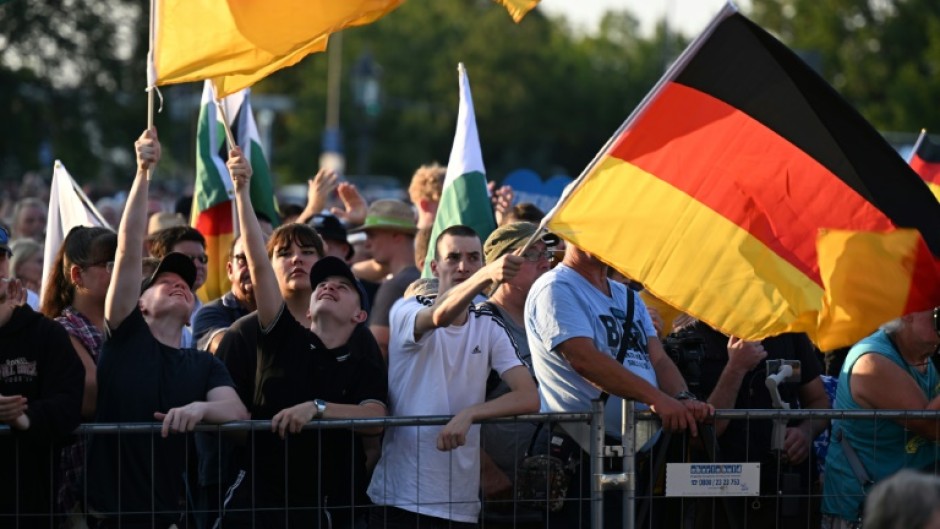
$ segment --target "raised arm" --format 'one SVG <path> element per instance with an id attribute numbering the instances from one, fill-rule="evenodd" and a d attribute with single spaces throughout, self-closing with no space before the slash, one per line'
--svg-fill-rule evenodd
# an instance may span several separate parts
<path id="1" fill-rule="evenodd" d="M 321 168 L 313 179 L 308 179 L 308 185 L 307 202 L 304 209 L 295 221 L 299 223 L 305 224 L 325 208 L 330 195 L 337 187 L 339 183 L 338 175 L 335 172 L 326 170 Z"/>
<path id="2" fill-rule="evenodd" d="M 484 291 L 487 287 L 511 280 L 519 271 L 524 260 L 521 256 L 507 254 L 484 266 L 466 280 L 447 291 L 439 294 L 433 305 L 421 310 L 415 318 L 414 339 L 418 340 L 426 333 L 434 329 L 451 325 L 467 312 L 469 306 L 475 297 Z"/>
<path id="3" fill-rule="evenodd" d="M 253 211 L 250 195 L 250 182 L 252 170 L 249 162 L 238 146 L 230 151 L 227 166 L 234 184 L 239 226 L 241 232 L 250 274 L 253 283 L 259 321 L 262 328 L 266 328 L 275 320 L 283 304 L 278 283 L 265 248 L 264 238 L 258 221 Z"/>
<path id="4" fill-rule="evenodd" d="M 157 135 L 156 128 L 145 130 L 135 143 L 137 170 L 126 204 L 118 232 L 118 240 L 111 282 L 107 292 L 105 307 L 105 318 L 109 327 L 114 330 L 137 306 L 142 280 L 143 246 L 147 221 L 147 207 L 149 186 L 148 173 L 159 161 L 161 154 L 161 148 Z"/>

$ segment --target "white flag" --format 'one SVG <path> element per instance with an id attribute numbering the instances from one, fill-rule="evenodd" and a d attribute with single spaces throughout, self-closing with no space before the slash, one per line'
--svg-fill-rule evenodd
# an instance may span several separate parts
<path id="1" fill-rule="evenodd" d="M 88 198 L 82 191 L 60 161 L 56 159 L 50 193 L 44 252 L 42 283 L 42 291 L 45 291 L 53 263 L 65 237 L 72 228 L 78 226 L 113 228 L 107 223 Z"/>

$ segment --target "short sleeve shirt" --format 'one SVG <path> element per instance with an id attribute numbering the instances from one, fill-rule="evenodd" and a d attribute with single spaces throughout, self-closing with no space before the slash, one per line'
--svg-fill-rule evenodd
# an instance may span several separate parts
<path id="1" fill-rule="evenodd" d="M 626 286 L 608 279 L 611 295 L 601 292 L 576 271 L 562 264 L 542 276 L 533 284 L 525 305 L 525 326 L 535 374 L 539 385 L 542 412 L 585 411 L 590 410 L 590 401 L 599 397 L 601 391 L 575 371 L 570 364 L 555 348 L 571 338 L 589 338 L 598 350 L 616 359 L 623 339 L 627 308 Z M 623 364 L 631 372 L 658 388 L 657 377 L 649 358 L 648 342 L 656 333 L 646 307 L 639 296 L 634 296 L 634 313 Z M 622 398 L 610 395 L 605 410 L 605 420 L 608 432 L 619 437 Z"/>

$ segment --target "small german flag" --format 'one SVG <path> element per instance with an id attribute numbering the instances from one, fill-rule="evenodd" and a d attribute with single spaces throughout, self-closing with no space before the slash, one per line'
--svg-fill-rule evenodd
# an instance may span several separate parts
<path id="1" fill-rule="evenodd" d="M 910 166 L 924 179 L 936 197 L 940 200 L 940 146 L 931 141 L 925 130 L 922 130 L 913 150 L 910 162 Z"/>
<path id="2" fill-rule="evenodd" d="M 805 332 L 824 350 L 851 344 L 894 317 L 940 304 L 940 206 L 921 180 L 871 125 L 787 47 L 727 5 L 700 37 L 695 40 L 568 191 L 543 224 L 572 243 L 642 283 L 658 298 L 728 334 L 754 340 L 785 332 Z"/>

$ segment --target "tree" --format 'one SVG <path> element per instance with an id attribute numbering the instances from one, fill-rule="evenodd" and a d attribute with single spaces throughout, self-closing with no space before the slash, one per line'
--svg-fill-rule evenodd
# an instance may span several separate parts
<path id="1" fill-rule="evenodd" d="M 578 174 L 652 86 L 683 42 L 665 47 L 667 37 L 662 26 L 653 38 L 640 37 L 637 21 L 627 13 L 609 14 L 597 36 L 578 36 L 561 20 L 548 19 L 536 9 L 520 25 L 513 24 L 501 7 L 488 0 L 473 2 L 411 0 L 376 24 L 344 32 L 344 78 L 342 120 L 348 161 L 360 157 L 358 137 L 364 131 L 373 137 L 369 164 L 374 174 L 390 174 L 406 181 L 417 166 L 433 159 L 446 164 L 453 138 L 458 98 L 456 65 L 464 61 L 469 73 L 485 162 L 491 178 L 499 179 L 509 170 L 528 166 L 547 176 L 559 172 Z M 315 149 L 319 146 L 325 110 L 326 55 L 319 55 L 258 84 L 258 90 L 294 94 L 298 103 L 294 114 L 280 118 L 281 133 L 276 140 L 275 166 L 283 181 L 303 178 L 316 171 Z M 349 73 L 358 58 L 367 51 L 382 68 L 381 82 L 384 96 L 381 113 L 366 131 L 361 111 L 354 106 Z"/>
<path id="2" fill-rule="evenodd" d="M 932 0 L 834 0 L 819 2 L 812 0 L 753 0 L 753 15 L 755 21 L 776 34 L 793 49 L 816 51 L 821 58 L 821 74 L 876 127 L 882 130 L 914 132 L 923 127 L 936 131 L 940 129 L 940 110 L 936 102 L 940 87 L 940 4 Z"/>

